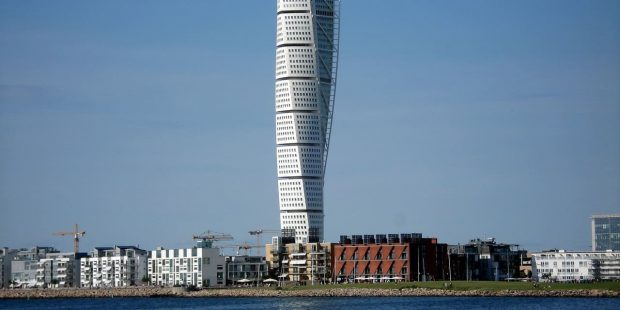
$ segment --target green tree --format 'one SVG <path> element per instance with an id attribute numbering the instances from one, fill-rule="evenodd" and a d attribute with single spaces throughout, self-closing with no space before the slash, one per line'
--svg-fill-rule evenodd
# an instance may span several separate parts
<path id="1" fill-rule="evenodd" d="M 148 275 L 144 275 L 141 280 L 142 283 L 146 283 L 146 284 L 150 285 L 151 281 L 151 279 L 152 278 L 148 277 Z"/>

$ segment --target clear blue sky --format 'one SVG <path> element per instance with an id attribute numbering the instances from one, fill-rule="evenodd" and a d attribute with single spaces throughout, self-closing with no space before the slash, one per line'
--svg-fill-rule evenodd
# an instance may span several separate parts
<path id="1" fill-rule="evenodd" d="M 341 55 L 334 126 L 325 187 L 326 239 L 337 242 L 339 234 L 419 232 L 449 243 L 463 243 L 474 237 L 493 237 L 534 250 L 550 248 L 589 249 L 591 214 L 620 213 L 620 1 L 524 1 L 383 1 L 351 0 L 342 2 Z M 18 247 L 49 245 L 70 251 L 72 240 L 50 235 L 78 223 L 87 231 L 81 249 L 118 244 L 139 244 L 142 248 L 191 246 L 191 235 L 208 229 L 233 234 L 237 242 L 255 240 L 246 233 L 254 228 L 279 229 L 275 156 L 274 101 L 275 1 L 47 1 L 1 0 L 0 9 L 0 246 Z"/>

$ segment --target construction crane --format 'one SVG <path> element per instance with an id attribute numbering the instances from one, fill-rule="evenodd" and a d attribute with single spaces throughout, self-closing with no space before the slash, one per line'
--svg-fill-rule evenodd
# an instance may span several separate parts
<path id="1" fill-rule="evenodd" d="M 194 240 L 198 240 L 202 243 L 201 246 L 211 248 L 214 241 L 220 241 L 233 240 L 234 238 L 229 234 L 220 233 L 208 230 L 202 234 L 198 235 L 193 235 L 192 238 Z"/>
<path id="2" fill-rule="evenodd" d="M 261 236 L 263 233 L 280 234 L 280 230 L 266 229 L 256 229 L 258 230 L 253 230 L 249 231 L 249 234 L 255 236 L 256 236 L 256 240 L 257 242 L 255 247 L 257 248 L 257 255 L 259 254 L 258 251 L 258 247 L 259 249 L 262 245 Z"/>
<path id="3" fill-rule="evenodd" d="M 247 256 L 248 256 L 248 251 L 253 248 L 259 248 L 266 247 L 263 245 L 252 245 L 246 242 L 242 243 L 244 244 L 237 245 L 237 255 L 239 255 L 239 253 L 242 249 L 244 251 L 244 255 Z"/>
<path id="4" fill-rule="evenodd" d="M 84 231 L 80 231 L 78 227 L 78 224 L 75 224 L 74 229 L 72 232 L 56 232 L 52 235 L 63 236 L 73 236 L 74 244 L 74 253 L 78 253 L 79 251 L 79 244 L 80 238 L 84 236 L 87 233 Z"/>

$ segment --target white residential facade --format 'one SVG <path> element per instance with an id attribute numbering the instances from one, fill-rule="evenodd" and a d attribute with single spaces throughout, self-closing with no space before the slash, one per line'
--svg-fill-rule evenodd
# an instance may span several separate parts
<path id="1" fill-rule="evenodd" d="M 207 247 L 195 247 L 183 249 L 167 249 L 159 248 L 150 252 L 148 260 L 148 272 L 151 285 L 172 286 L 194 286 L 199 288 L 206 287 L 220 287 L 225 286 L 226 282 L 225 257 L 220 255 L 220 249 Z"/>
<path id="2" fill-rule="evenodd" d="M 616 280 L 620 279 L 620 251 L 575 252 L 558 250 L 532 254 L 532 278 L 537 281 L 579 282 L 583 281 L 602 280 Z"/>
<path id="3" fill-rule="evenodd" d="M 280 218 L 280 225 L 283 232 L 293 237 L 296 243 L 318 242 L 323 240 L 324 231 L 323 193 L 325 168 L 328 154 L 336 86 L 339 32 L 339 0 L 277 0 L 276 72 L 275 93 L 276 127 L 276 149 Z"/>
<path id="4" fill-rule="evenodd" d="M 91 257 L 82 258 L 80 262 L 81 268 L 81 272 L 80 277 L 81 287 L 124 287 L 144 284 L 143 281 L 147 275 L 148 252 L 133 246 L 116 246 L 114 247 L 103 247 L 95 248 L 91 253 Z"/>

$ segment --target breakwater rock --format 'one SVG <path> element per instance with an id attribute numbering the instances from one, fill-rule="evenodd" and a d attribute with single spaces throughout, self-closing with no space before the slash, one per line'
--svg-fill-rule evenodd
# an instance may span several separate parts
<path id="1" fill-rule="evenodd" d="M 21 299 L 32 298 L 104 298 L 127 297 L 393 297 L 408 296 L 421 297 L 425 296 L 432 297 L 452 296 L 457 297 L 616 297 L 620 297 L 619 291 L 593 289 L 593 290 L 477 290 L 454 290 L 419 288 L 387 289 L 355 288 L 319 288 L 285 289 L 281 290 L 270 288 L 243 288 L 205 289 L 197 291 L 187 291 L 181 288 L 159 287 L 131 287 L 127 288 L 102 288 L 98 289 L 76 288 L 50 289 L 0 289 L 0 298 L 8 299 L 15 298 Z"/>

